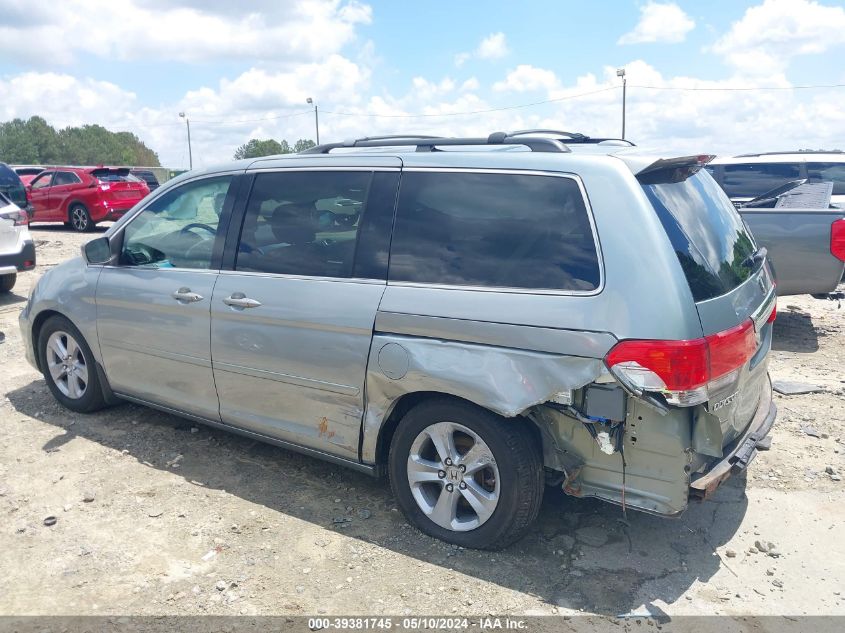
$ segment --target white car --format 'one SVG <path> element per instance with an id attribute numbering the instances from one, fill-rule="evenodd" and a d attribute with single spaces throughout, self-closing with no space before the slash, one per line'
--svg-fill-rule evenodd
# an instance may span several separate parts
<path id="1" fill-rule="evenodd" d="M 22 210 L 7 198 L 4 194 L 0 193 L 0 293 L 6 293 L 12 290 L 15 284 L 18 272 L 34 269 L 36 260 L 35 251 L 35 246 L 28 228 L 28 217 L 26 211 Z"/>

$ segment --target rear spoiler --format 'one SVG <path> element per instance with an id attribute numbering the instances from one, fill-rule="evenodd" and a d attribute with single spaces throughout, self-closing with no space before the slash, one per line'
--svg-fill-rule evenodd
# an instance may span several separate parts
<path id="1" fill-rule="evenodd" d="M 714 155 L 697 155 L 657 160 L 635 173 L 638 180 L 643 184 L 675 183 L 683 181 L 696 173 L 716 156 Z"/>

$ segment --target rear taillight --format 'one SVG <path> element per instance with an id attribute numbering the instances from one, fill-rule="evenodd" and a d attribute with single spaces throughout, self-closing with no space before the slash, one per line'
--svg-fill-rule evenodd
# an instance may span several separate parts
<path id="1" fill-rule="evenodd" d="M 767 320 L 767 323 L 772 323 L 776 320 L 777 316 L 777 305 L 775 302 L 775 305 L 772 310 L 772 311 Z"/>
<path id="2" fill-rule="evenodd" d="M 842 261 L 845 261 L 845 219 L 840 219 L 832 223 L 831 230 L 830 251 L 833 256 Z"/>
<path id="3" fill-rule="evenodd" d="M 692 406 L 709 400 L 709 391 L 725 386 L 735 380 L 739 369 L 748 362 L 755 353 L 757 345 L 753 321 L 749 319 L 734 328 L 698 339 L 674 341 L 658 340 L 624 340 L 615 345 L 606 356 L 605 361 L 612 373 L 622 382 L 635 391 L 650 391 L 662 393 L 668 402 L 682 406 Z"/>
<path id="4" fill-rule="evenodd" d="M 8 212 L 0 213 L 0 218 L 8 220 L 12 220 L 14 226 L 24 226 L 28 224 L 29 220 L 27 212 L 23 210 L 17 210 Z"/>

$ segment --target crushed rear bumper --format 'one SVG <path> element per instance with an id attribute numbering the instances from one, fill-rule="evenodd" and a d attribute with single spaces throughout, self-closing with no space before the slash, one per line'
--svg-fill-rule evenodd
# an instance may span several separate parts
<path id="1" fill-rule="evenodd" d="M 690 498 L 706 499 L 713 494 L 720 484 L 732 475 L 742 472 L 756 456 L 758 451 L 758 444 L 769 434 L 777 415 L 777 409 L 773 401 L 771 381 L 767 376 L 766 386 L 763 390 L 755 415 L 744 434 L 733 443 L 733 448 L 722 459 L 711 466 L 708 471 L 697 478 L 690 483 L 689 492 Z"/>

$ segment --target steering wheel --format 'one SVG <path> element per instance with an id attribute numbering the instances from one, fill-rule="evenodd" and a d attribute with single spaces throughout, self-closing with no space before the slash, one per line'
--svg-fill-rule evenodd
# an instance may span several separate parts
<path id="1" fill-rule="evenodd" d="M 179 233 L 188 233 L 191 229 L 196 228 L 202 229 L 208 231 L 212 236 L 216 236 L 217 230 L 216 228 L 206 224 L 200 223 L 190 223 L 181 229 Z"/>

